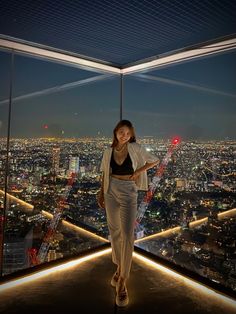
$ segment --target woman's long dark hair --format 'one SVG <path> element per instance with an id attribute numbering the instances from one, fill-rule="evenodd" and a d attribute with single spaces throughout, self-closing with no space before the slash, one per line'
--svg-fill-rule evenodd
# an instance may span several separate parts
<path id="1" fill-rule="evenodd" d="M 122 127 L 125 126 L 129 128 L 131 133 L 131 136 L 129 140 L 129 143 L 136 142 L 136 138 L 134 128 L 132 124 L 129 120 L 120 120 L 114 129 L 113 132 L 113 141 L 111 145 L 111 147 L 116 147 L 118 143 L 118 140 L 116 136 L 117 131 Z"/>

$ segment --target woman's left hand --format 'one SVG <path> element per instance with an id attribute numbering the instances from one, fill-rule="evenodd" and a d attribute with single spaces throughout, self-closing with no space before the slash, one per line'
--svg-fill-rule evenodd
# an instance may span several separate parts
<path id="1" fill-rule="evenodd" d="M 157 161 L 151 163 L 147 163 L 142 167 L 138 169 L 135 171 L 134 172 L 130 177 L 131 180 L 135 180 L 136 181 L 139 176 L 143 170 L 144 171 L 145 171 L 158 165 L 159 164 L 159 160 L 155 160 Z"/>
<path id="2" fill-rule="evenodd" d="M 159 160 L 154 161 L 156 162 L 149 163 L 150 168 L 152 168 L 158 165 L 160 162 Z"/>
<path id="3" fill-rule="evenodd" d="M 133 171 L 135 172 L 130 176 L 130 179 L 136 181 L 140 174 L 140 172 L 136 170 L 137 171 Z"/>

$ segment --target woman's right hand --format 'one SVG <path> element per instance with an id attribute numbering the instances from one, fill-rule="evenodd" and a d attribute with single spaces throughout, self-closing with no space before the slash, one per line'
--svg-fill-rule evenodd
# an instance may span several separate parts
<path id="1" fill-rule="evenodd" d="M 99 207 L 101 208 L 105 208 L 104 195 L 101 191 L 97 194 L 97 202 Z"/>

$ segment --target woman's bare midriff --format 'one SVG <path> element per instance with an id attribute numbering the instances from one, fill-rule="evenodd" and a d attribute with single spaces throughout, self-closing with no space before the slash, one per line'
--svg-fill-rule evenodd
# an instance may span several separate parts
<path id="1" fill-rule="evenodd" d="M 111 174 L 111 178 L 112 177 L 122 180 L 130 181 L 134 181 L 134 179 L 129 178 L 132 176 L 130 175 L 119 175 Z"/>

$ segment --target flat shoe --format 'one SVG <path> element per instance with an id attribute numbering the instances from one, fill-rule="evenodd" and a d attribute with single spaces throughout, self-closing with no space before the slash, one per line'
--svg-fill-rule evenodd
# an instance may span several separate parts
<path id="1" fill-rule="evenodd" d="M 114 287 L 116 287 L 118 283 L 119 277 L 118 273 L 116 272 L 112 277 L 111 281 L 111 285 Z"/>
<path id="2" fill-rule="evenodd" d="M 124 307 L 128 305 L 129 301 L 128 292 L 126 286 L 123 287 L 125 288 L 121 291 L 117 293 L 116 298 L 116 305 L 120 307 Z"/>

